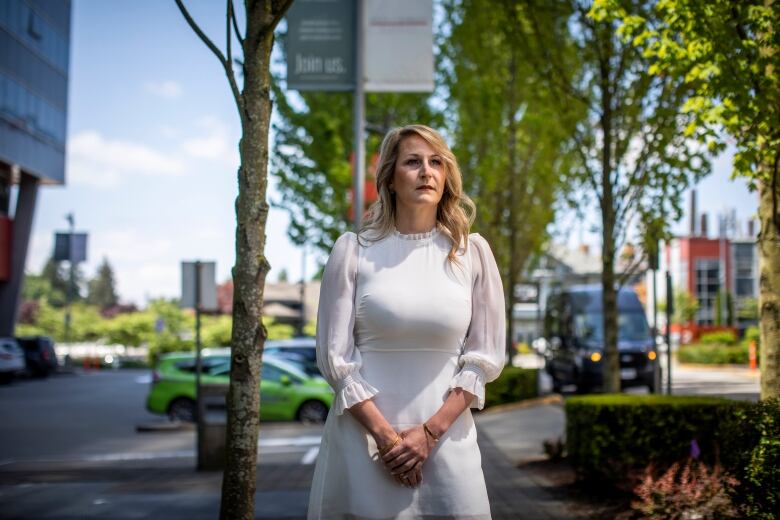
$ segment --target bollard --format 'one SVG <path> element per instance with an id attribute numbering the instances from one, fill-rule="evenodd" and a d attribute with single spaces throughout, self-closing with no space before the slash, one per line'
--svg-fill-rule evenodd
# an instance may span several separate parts
<path id="1" fill-rule="evenodd" d="M 756 343 L 754 340 L 749 343 L 749 366 L 751 370 L 757 370 L 756 347 Z"/>

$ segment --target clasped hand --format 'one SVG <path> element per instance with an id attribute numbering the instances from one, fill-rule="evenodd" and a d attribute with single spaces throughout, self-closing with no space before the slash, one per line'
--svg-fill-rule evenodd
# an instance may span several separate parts
<path id="1" fill-rule="evenodd" d="M 410 487 L 417 487 L 422 481 L 422 467 L 430 453 L 431 447 L 427 436 L 422 425 L 418 425 L 399 432 L 401 440 L 382 457 L 385 466 L 399 484 Z"/>

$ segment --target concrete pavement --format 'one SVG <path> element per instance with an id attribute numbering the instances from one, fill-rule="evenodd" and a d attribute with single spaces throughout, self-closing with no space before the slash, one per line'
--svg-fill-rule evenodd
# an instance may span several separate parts
<path id="1" fill-rule="evenodd" d="M 0 458 L 0 519 L 81 519 L 100 518 L 123 519 L 212 519 L 218 516 L 222 474 L 218 472 L 200 473 L 194 471 L 193 432 L 142 434 L 129 434 L 124 430 L 107 445 L 105 440 L 87 445 L 79 441 L 72 447 L 57 437 L 77 434 L 81 418 L 69 414 L 65 417 L 56 416 L 48 430 L 32 423 L 29 428 L 9 429 L 8 423 L 1 427 L 4 457 Z M 548 484 L 536 474 L 516 464 L 543 459 L 542 441 L 563 436 L 564 420 L 561 396 L 553 395 L 532 402 L 493 408 L 475 416 L 485 475 L 495 519 L 578 519 L 577 511 L 559 494 L 553 495 Z M 304 518 L 313 470 L 315 439 L 320 435 L 320 428 L 280 423 L 262 425 L 256 500 L 256 518 Z M 678 367 L 673 373 L 676 393 L 720 393 L 745 398 L 756 398 L 757 382 L 754 374 L 737 369 L 719 370 Z M 49 440 L 58 447 L 50 453 L 70 453 L 64 457 L 47 456 L 37 459 L 23 456 L 18 447 L 6 443 L 24 443 L 24 450 L 39 449 Z M 115 410 L 105 407 L 102 422 L 115 421 L 132 408 Z M 15 411 L 7 387 L 1 403 L 5 412 Z M 30 385 L 9 390 L 31 396 L 37 389 Z M 49 381 L 46 394 L 50 396 L 65 382 Z M 98 382 L 102 375 L 78 384 Z M 102 438 L 102 427 L 97 426 L 96 439 Z M 37 432 L 32 436 L 24 433 L 29 429 Z M 57 425 L 71 425 L 62 431 Z M 138 392 L 128 385 L 127 392 Z"/>
<path id="2" fill-rule="evenodd" d="M 0 519 L 73 519 L 108 518 L 115 519 L 156 518 L 176 520 L 214 519 L 218 516 L 221 481 L 220 472 L 199 473 L 194 471 L 195 458 L 180 454 L 158 453 L 156 457 L 147 459 L 89 460 L 8 462 L 0 467 Z M 545 520 L 571 518 L 564 503 L 552 496 L 525 471 L 515 467 L 515 454 L 520 453 L 538 456 L 541 452 L 541 444 L 535 449 L 533 440 L 520 447 L 508 441 L 519 438 L 541 438 L 545 436 L 542 425 L 549 417 L 554 425 L 560 425 L 560 404 L 543 404 L 477 415 L 477 422 L 485 476 L 495 519 L 527 518 Z M 256 518 L 304 518 L 314 464 L 268 463 L 269 458 L 260 456 L 256 501 Z"/>

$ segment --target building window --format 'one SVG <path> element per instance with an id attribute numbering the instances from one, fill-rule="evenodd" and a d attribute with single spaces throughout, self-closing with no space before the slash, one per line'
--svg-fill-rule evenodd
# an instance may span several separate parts
<path id="1" fill-rule="evenodd" d="M 719 261 L 708 259 L 697 259 L 695 265 L 695 283 L 696 296 L 699 302 L 699 308 L 696 315 L 696 323 L 700 325 L 713 325 L 715 318 L 715 304 L 717 294 L 720 288 L 719 271 Z"/>

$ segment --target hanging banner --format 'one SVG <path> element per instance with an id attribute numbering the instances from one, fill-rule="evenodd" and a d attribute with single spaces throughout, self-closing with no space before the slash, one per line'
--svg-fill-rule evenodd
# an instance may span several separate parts
<path id="1" fill-rule="evenodd" d="M 286 17 L 288 28 L 286 45 L 287 77 L 287 88 L 295 90 L 338 91 L 354 90 L 355 84 L 355 0 L 295 0 L 289 10 Z"/>
<path id="2" fill-rule="evenodd" d="M 432 28 L 433 8 L 433 0 L 363 0 L 365 8 L 363 24 L 365 32 L 365 90 L 372 92 L 430 92 L 434 89 L 433 32 Z"/>

